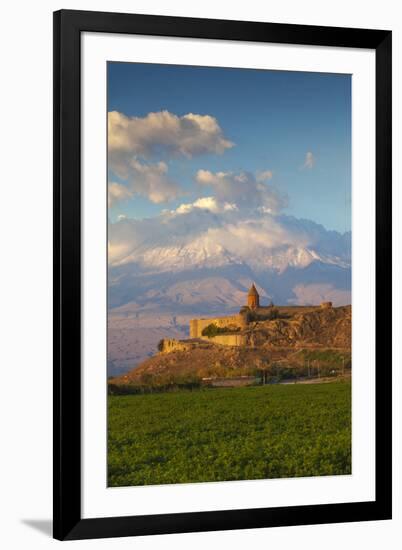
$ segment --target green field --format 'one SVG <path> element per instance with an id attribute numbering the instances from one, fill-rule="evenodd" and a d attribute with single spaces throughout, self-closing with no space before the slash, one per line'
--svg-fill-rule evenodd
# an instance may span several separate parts
<path id="1" fill-rule="evenodd" d="M 351 383 L 343 381 L 334 383 L 305 385 L 301 384 L 190 391 L 140 395 L 109 396 L 108 455 L 108 486 L 122 486 L 308 476 L 351 474 Z"/>

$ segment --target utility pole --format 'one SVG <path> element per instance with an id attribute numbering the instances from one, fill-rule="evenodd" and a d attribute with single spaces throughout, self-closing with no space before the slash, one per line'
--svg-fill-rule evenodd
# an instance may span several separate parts
<path id="1" fill-rule="evenodd" d="M 320 380 L 320 363 L 321 362 L 317 361 L 318 367 L 318 377 Z"/>
<path id="2" fill-rule="evenodd" d="M 343 355 L 342 357 L 342 375 L 344 375 L 345 363 L 345 359 Z"/>
<path id="3" fill-rule="evenodd" d="M 308 378 L 310 378 L 310 359 L 308 359 Z"/>

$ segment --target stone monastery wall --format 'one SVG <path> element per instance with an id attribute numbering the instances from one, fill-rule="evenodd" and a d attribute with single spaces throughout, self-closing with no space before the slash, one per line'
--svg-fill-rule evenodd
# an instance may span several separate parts
<path id="1" fill-rule="evenodd" d="M 242 346 L 246 344 L 246 336 L 239 334 L 224 334 L 218 335 L 210 338 L 202 336 L 201 339 L 212 342 L 215 344 L 230 346 Z"/>
<path id="2" fill-rule="evenodd" d="M 203 319 L 196 319 L 190 320 L 190 338 L 202 338 L 202 330 L 211 324 L 214 324 L 220 328 L 244 328 L 244 320 L 241 315 L 237 314 L 232 316 L 222 317 Z"/>
<path id="3" fill-rule="evenodd" d="M 163 339 L 163 341 L 161 353 L 169 353 L 175 351 L 184 351 L 192 349 L 194 346 L 192 343 L 178 340 L 174 339 Z"/>

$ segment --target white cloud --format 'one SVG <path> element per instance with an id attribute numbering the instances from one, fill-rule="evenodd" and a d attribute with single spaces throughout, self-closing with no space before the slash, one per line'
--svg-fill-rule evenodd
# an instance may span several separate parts
<path id="1" fill-rule="evenodd" d="M 273 172 L 270 170 L 267 170 L 263 171 L 257 172 L 256 176 L 256 180 L 259 182 L 264 182 L 269 180 L 272 179 L 273 175 Z"/>
<path id="2" fill-rule="evenodd" d="M 219 202 L 213 197 L 205 197 L 191 203 L 181 205 L 174 211 L 166 211 L 153 218 L 138 220 L 127 219 L 111 224 L 109 228 L 110 248 L 109 262 L 113 265 L 133 263 L 147 265 L 146 257 L 158 258 L 160 262 L 175 261 L 178 254 L 191 264 L 193 253 L 196 257 L 204 251 L 219 250 L 226 257 L 230 257 L 236 263 L 249 265 L 258 270 L 270 268 L 282 273 L 289 266 L 305 268 L 315 260 L 346 267 L 350 266 L 350 234 L 341 235 L 333 231 L 328 231 L 316 223 L 283 215 L 265 213 L 258 209 L 237 209 Z M 300 300 L 304 297 L 300 289 Z"/>
<path id="3" fill-rule="evenodd" d="M 268 185 L 264 182 L 272 177 L 272 173 L 269 171 L 261 172 L 255 176 L 249 172 L 242 172 L 238 173 L 228 172 L 218 172 L 214 173 L 207 170 L 199 170 L 196 175 L 196 180 L 199 184 L 211 187 L 214 191 L 216 197 L 219 202 L 224 203 L 234 204 L 239 208 L 262 208 L 265 212 L 272 213 L 279 213 L 287 204 L 287 197 L 271 185 Z"/>
<path id="4" fill-rule="evenodd" d="M 227 149 L 231 148 L 234 144 L 226 139 L 216 119 L 212 116 L 189 113 L 180 117 L 167 111 L 150 113 L 143 117 L 129 117 L 117 111 L 113 111 L 108 113 L 108 155 L 109 167 L 116 176 L 127 183 L 128 192 L 133 196 L 137 194 L 146 197 L 154 203 L 167 202 L 176 198 L 183 193 L 180 185 L 168 177 L 168 165 L 164 162 L 149 162 L 149 159 L 166 156 L 183 156 L 188 158 L 206 153 L 221 154 Z M 120 198 L 116 195 L 112 199 L 112 205 Z M 122 195 L 121 200 L 128 197 Z M 148 158 L 148 162 L 143 161 Z"/>
<path id="5" fill-rule="evenodd" d="M 140 195 L 146 197 L 151 201 L 155 203 L 160 203 L 167 202 L 174 199 L 182 193 L 180 186 L 168 177 L 168 165 L 164 162 L 152 164 L 140 162 L 137 158 L 133 157 L 120 165 L 115 167 L 114 171 L 116 175 L 127 182 L 127 185 L 115 184 L 109 184 L 109 197 L 113 197 L 111 201 L 109 199 L 109 206 L 113 206 L 117 201 L 126 199 L 136 195 Z"/>
<path id="6" fill-rule="evenodd" d="M 198 199 L 192 203 L 186 203 L 182 204 L 174 211 L 172 213 L 182 214 L 186 214 L 190 212 L 195 209 L 201 209 L 209 211 L 213 213 L 218 213 L 236 210 L 238 210 L 237 205 L 225 202 L 220 204 L 215 197 L 203 197 Z"/>
<path id="7" fill-rule="evenodd" d="M 265 256 L 270 254 L 274 250 L 285 246 L 302 247 L 306 246 L 308 242 L 305 235 L 295 233 L 282 222 L 282 223 L 274 216 L 265 216 L 267 215 L 250 219 L 233 220 L 220 227 L 211 228 L 208 233 L 212 241 L 220 243 L 226 249 L 233 254 L 247 260 L 251 264 L 263 262 Z"/>
<path id="8" fill-rule="evenodd" d="M 162 162 L 155 164 L 144 164 L 133 158 L 129 163 L 129 177 L 133 192 L 149 198 L 152 202 L 157 203 L 167 202 L 176 198 L 181 192 L 180 186 L 168 177 L 168 167 L 166 163 Z"/>
<path id="9" fill-rule="evenodd" d="M 231 148 L 234 144 L 226 138 L 216 119 L 212 116 L 189 113 L 180 117 L 167 111 L 152 112 L 143 117 L 128 117 L 122 113 L 115 111 L 108 113 L 108 141 L 109 153 L 126 153 L 146 158 L 158 155 L 162 152 L 189 157 L 207 153 L 221 154 L 227 149 Z"/>
<path id="10" fill-rule="evenodd" d="M 108 245 L 108 263 L 111 265 L 118 265 L 123 259 L 129 255 L 131 246 L 130 247 L 130 242 L 123 242 L 113 241 L 109 240 Z"/>
<path id="11" fill-rule="evenodd" d="M 315 157 L 311 151 L 308 151 L 305 156 L 304 164 L 303 164 L 302 168 L 305 169 L 311 169 L 314 167 L 315 163 L 316 162 Z"/>
<path id="12" fill-rule="evenodd" d="M 114 182 L 108 183 L 108 204 L 109 208 L 113 206 L 116 202 L 118 202 L 129 199 L 132 195 L 129 189 L 125 186 L 121 184 Z"/>

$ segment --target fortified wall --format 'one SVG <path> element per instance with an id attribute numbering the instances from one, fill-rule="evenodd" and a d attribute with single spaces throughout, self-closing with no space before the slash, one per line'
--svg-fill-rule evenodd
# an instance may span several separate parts
<path id="1" fill-rule="evenodd" d="M 238 314 L 232 316 L 212 318 L 202 319 L 196 319 L 190 320 L 190 338 L 203 338 L 202 333 L 203 329 L 207 327 L 208 325 L 213 324 L 220 328 L 239 329 L 237 328 L 243 329 L 245 326 L 245 321 L 242 315 Z"/>
<path id="2" fill-rule="evenodd" d="M 248 293 L 247 306 L 243 307 L 238 314 L 223 317 L 191 319 L 189 324 L 190 332 L 190 339 L 185 340 L 165 339 L 161 341 L 160 353 L 168 353 L 176 351 L 185 351 L 205 346 L 204 342 L 232 347 L 245 346 L 255 347 L 255 333 L 247 334 L 246 328 L 249 323 L 257 324 L 277 319 L 280 311 L 283 318 L 288 318 L 290 310 L 292 318 L 299 309 L 304 313 L 319 309 L 318 306 L 291 306 L 275 308 L 272 303 L 268 306 L 260 306 L 258 291 L 253 283 Z M 282 329 L 276 324 L 272 328 L 276 340 L 281 339 L 287 343 L 294 337 L 288 332 L 284 334 Z M 202 334 L 203 330 L 212 324 L 221 329 L 228 329 L 227 333 L 208 336 Z M 320 304 L 320 309 L 332 309 L 332 302 L 327 301 Z M 267 339 L 267 333 L 262 337 Z"/>
<path id="3" fill-rule="evenodd" d="M 159 352 L 163 354 L 179 351 L 187 351 L 196 348 L 202 347 L 203 345 L 200 340 L 210 343 L 228 346 L 243 346 L 246 342 L 246 337 L 241 334 L 224 334 L 218 335 L 212 337 L 202 336 L 196 341 L 187 340 L 165 339 L 162 340 L 162 347 Z"/>
<path id="4" fill-rule="evenodd" d="M 196 342 L 190 341 L 171 339 L 163 339 L 160 351 L 161 354 L 165 354 L 177 351 L 187 351 L 196 348 L 204 347 L 200 340 L 210 343 L 226 346 L 230 346 L 237 347 L 246 345 L 246 337 L 241 334 L 223 334 L 210 337 L 205 336 L 201 336 Z"/>
<path id="5" fill-rule="evenodd" d="M 160 353 L 170 353 L 176 351 L 184 351 L 192 349 L 194 347 L 193 343 L 184 341 L 182 340 L 170 339 L 166 339 L 166 338 L 162 340 L 162 349 L 160 349 Z"/>
<path id="6" fill-rule="evenodd" d="M 241 334 L 220 334 L 222 335 L 217 335 L 209 338 L 205 336 L 201 336 L 202 339 L 217 344 L 228 346 L 244 346 L 246 343 L 246 337 Z"/>

